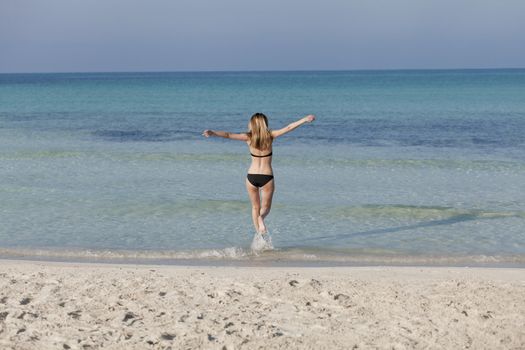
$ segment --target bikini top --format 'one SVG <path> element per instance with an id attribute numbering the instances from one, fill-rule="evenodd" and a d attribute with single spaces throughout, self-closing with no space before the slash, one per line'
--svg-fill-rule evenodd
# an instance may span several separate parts
<path id="1" fill-rule="evenodd" d="M 270 154 L 264 155 L 254 155 L 253 153 L 249 153 L 251 154 L 251 156 L 260 158 L 272 156 L 272 152 L 268 153 Z"/>

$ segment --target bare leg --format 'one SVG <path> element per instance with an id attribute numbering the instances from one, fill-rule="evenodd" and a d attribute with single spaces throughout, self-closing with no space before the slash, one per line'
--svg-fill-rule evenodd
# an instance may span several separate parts
<path id="1" fill-rule="evenodd" d="M 255 186 L 253 186 L 246 178 L 246 186 L 249 197 L 251 202 L 252 210 L 252 218 L 254 226 L 256 230 L 256 232 L 259 232 L 259 223 L 258 219 L 260 215 L 260 200 L 259 189 Z"/>
<path id="2" fill-rule="evenodd" d="M 272 202 L 274 190 L 275 189 L 274 180 L 272 180 L 262 187 L 261 186 L 262 198 L 262 202 L 259 214 L 258 220 L 258 224 L 260 232 L 267 232 L 267 230 L 264 221 L 265 217 L 270 213 Z"/>

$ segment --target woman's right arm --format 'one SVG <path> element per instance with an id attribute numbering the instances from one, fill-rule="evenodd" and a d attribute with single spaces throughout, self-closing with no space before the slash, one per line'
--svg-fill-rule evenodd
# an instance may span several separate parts
<path id="1" fill-rule="evenodd" d="M 275 138 L 283 135 L 293 130 L 306 123 L 311 123 L 317 118 L 313 115 L 309 115 L 292 123 L 281 129 L 272 131 L 272 137 Z"/>
<path id="2" fill-rule="evenodd" d="M 203 136 L 208 137 L 212 136 L 221 137 L 229 139 L 244 141 L 248 141 L 248 137 L 247 134 L 243 133 L 239 134 L 222 131 L 206 130 L 202 133 Z"/>

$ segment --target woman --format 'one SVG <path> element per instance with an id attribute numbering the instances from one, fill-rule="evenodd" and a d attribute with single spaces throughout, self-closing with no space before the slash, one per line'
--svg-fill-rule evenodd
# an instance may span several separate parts
<path id="1" fill-rule="evenodd" d="M 274 189 L 274 185 L 273 172 L 271 164 L 272 156 L 272 144 L 274 139 L 287 133 L 306 123 L 310 123 L 315 120 L 315 115 L 309 115 L 279 130 L 273 131 L 268 128 L 268 121 L 266 116 L 261 113 L 255 113 L 251 118 L 248 127 L 248 132 L 237 134 L 223 131 L 205 130 L 202 135 L 206 137 L 214 136 L 243 141 L 247 142 L 252 158 L 252 162 L 248 170 L 246 181 L 246 186 L 252 207 L 252 219 L 257 233 L 265 233 L 267 232 L 264 220 L 270 211 Z"/>

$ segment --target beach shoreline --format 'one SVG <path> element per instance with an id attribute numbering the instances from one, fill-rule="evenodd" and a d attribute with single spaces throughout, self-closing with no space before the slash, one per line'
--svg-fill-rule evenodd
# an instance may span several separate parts
<path id="1" fill-rule="evenodd" d="M 408 254 L 379 252 L 341 251 L 326 249 L 277 248 L 258 250 L 254 250 L 248 247 L 228 247 L 220 249 L 207 249 L 178 251 L 174 250 L 138 250 L 104 249 L 47 248 L 0 248 L 0 260 L 23 260 L 39 262 L 89 263 L 146 265 L 188 266 L 257 267 L 281 267 L 285 268 L 300 267 L 312 268 L 323 267 L 371 267 L 375 266 L 410 267 L 449 267 L 512 268 L 525 268 L 525 255 L 466 255 Z"/>
<path id="2" fill-rule="evenodd" d="M 6 349 L 85 349 L 89 348 L 132 349 L 168 349 L 191 348 L 218 349 L 285 348 L 297 349 L 400 348 L 493 348 L 516 349 L 525 347 L 525 333 L 520 325 L 525 324 L 525 302 L 522 297 L 525 293 L 525 269 L 518 268 L 353 266 L 349 267 L 271 267 L 151 265 L 36 261 L 0 259 L 0 346 Z"/>

